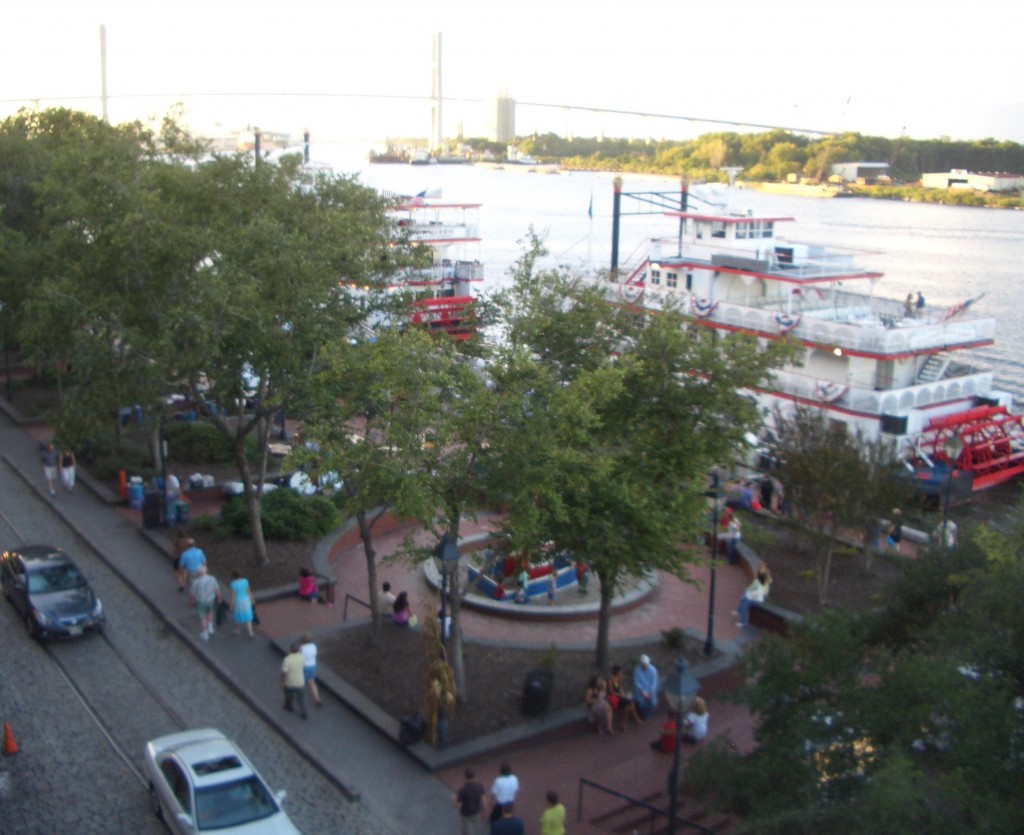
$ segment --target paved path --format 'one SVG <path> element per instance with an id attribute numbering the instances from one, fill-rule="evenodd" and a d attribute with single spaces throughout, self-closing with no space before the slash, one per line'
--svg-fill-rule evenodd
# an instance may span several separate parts
<path id="1" fill-rule="evenodd" d="M 252 642 L 221 629 L 211 642 L 199 642 L 193 611 L 176 588 L 166 552 L 141 532 L 139 513 L 116 509 L 83 489 L 51 499 L 56 510 L 208 665 L 344 791 L 358 797 L 369 810 L 397 832 L 456 832 L 457 824 L 448 793 L 461 782 L 462 763 L 432 774 L 338 699 L 329 697 L 307 722 L 281 710 L 278 676 L 281 654 L 276 642 L 294 633 L 342 628 L 344 592 L 366 598 L 365 562 L 357 548 L 335 554 L 335 570 L 339 588 L 333 607 L 307 604 L 295 598 L 262 603 L 258 638 Z M 535 832 L 547 789 L 559 791 L 574 822 L 578 811 L 577 792 L 581 776 L 642 797 L 662 789 L 670 759 L 648 749 L 663 718 L 657 714 L 642 729 L 607 738 L 591 734 L 551 731 L 552 738 L 500 755 L 474 755 L 470 760 L 487 786 L 507 756 L 524 785 L 517 806 L 531 833 Z M 694 586 L 662 574 L 658 589 L 641 606 L 613 618 L 612 642 L 659 638 L 661 631 L 679 626 L 703 637 L 708 615 L 707 568 L 694 571 Z M 718 698 L 732 683 L 727 671 L 704 678 L 702 693 L 709 699 L 713 734 L 726 733 L 745 750 L 752 744 L 751 722 L 746 710 Z M 721 565 L 717 574 L 715 637 L 719 648 L 733 653 L 755 630 L 738 633 L 730 614 L 747 582 L 739 569 Z M 50 435 L 46 427 L 15 428 L 3 426 L 3 458 L 45 497 L 39 462 L 39 442 Z M 551 642 L 551 625 L 510 621 L 466 611 L 463 626 L 467 636 L 548 646 Z M 434 599 L 419 573 L 386 564 L 380 574 L 398 590 L 407 588 L 421 607 Z M 593 622 L 559 623 L 557 643 L 594 645 L 597 627 Z M 388 554 L 399 534 L 377 540 L 378 552 Z M 583 802 L 589 818 L 603 802 L 588 795 Z M 573 833 L 597 831 L 574 824 Z"/>

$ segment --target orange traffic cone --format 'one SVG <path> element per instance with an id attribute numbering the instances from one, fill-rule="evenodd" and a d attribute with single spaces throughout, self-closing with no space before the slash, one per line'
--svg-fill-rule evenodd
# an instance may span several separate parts
<path id="1" fill-rule="evenodd" d="M 12 755 L 18 753 L 18 746 L 9 723 L 5 721 L 4 726 L 4 746 L 3 751 L 4 755 Z"/>

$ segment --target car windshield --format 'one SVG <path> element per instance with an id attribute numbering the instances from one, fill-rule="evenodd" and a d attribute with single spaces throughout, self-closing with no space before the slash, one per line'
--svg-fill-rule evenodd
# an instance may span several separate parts
<path id="1" fill-rule="evenodd" d="M 271 816 L 279 811 L 277 804 L 264 784 L 254 776 L 241 780 L 197 789 L 195 795 L 198 825 L 200 830 L 207 831 L 236 826 Z"/>
<path id="2" fill-rule="evenodd" d="M 50 566 L 32 571 L 28 575 L 28 591 L 32 594 L 41 594 L 71 590 L 87 586 L 85 578 L 75 566 L 68 564 L 62 565 Z"/>

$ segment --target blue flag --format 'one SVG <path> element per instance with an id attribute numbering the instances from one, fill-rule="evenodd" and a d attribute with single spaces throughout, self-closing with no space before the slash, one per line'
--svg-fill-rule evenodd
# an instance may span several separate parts
<path id="1" fill-rule="evenodd" d="M 593 196 L 591 193 L 590 200 L 588 211 L 588 216 L 592 221 L 593 215 Z"/>

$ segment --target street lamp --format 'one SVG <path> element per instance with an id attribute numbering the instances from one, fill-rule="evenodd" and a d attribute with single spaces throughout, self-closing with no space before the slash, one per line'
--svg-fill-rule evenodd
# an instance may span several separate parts
<path id="1" fill-rule="evenodd" d="M 715 652 L 715 646 L 713 632 L 716 577 L 716 561 L 718 545 L 718 499 L 719 477 L 717 471 L 712 473 L 711 538 L 709 602 L 707 635 L 704 648 L 705 655 L 710 656 Z"/>
<path id="2" fill-rule="evenodd" d="M 943 446 L 947 457 L 948 472 L 943 512 L 943 520 L 941 530 L 944 547 L 950 547 L 950 539 L 948 535 L 948 517 L 954 471 L 958 460 L 965 446 L 964 442 L 958 434 L 952 434 L 945 442 Z"/>
<path id="3" fill-rule="evenodd" d="M 446 624 L 447 606 L 450 585 L 460 559 L 460 554 L 456 543 L 449 532 L 445 532 L 437 546 L 432 550 L 432 557 L 441 579 L 441 593 L 440 626 L 442 644 L 447 642 L 450 631 Z"/>
<path id="4" fill-rule="evenodd" d="M 671 773 L 670 800 L 668 835 L 674 835 L 676 831 L 676 823 L 679 804 L 679 788 L 684 714 L 688 710 L 700 688 L 700 683 L 688 670 L 688 663 L 684 657 L 677 659 L 675 672 L 667 677 L 665 684 L 665 695 L 669 706 L 675 714 L 676 728 L 675 748 Z"/>

